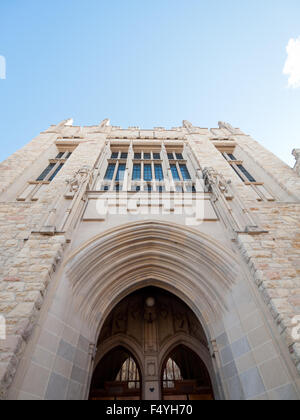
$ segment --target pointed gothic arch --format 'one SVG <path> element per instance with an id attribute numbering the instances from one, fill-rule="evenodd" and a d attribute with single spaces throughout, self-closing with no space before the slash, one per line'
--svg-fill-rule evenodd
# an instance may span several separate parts
<path id="1" fill-rule="evenodd" d="M 205 322 L 217 318 L 227 309 L 224 296 L 241 274 L 234 253 L 217 241 L 197 230 L 181 225 L 172 224 L 159 221 L 143 221 L 124 225 L 106 232 L 95 237 L 73 252 L 67 263 L 67 276 L 71 284 L 78 308 L 91 325 L 99 331 L 110 308 L 133 291 L 148 285 L 160 287 L 175 294 L 192 307 Z"/>

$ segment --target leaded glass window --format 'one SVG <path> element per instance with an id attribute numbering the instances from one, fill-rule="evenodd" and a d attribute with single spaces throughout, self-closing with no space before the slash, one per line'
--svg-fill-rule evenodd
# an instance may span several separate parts
<path id="1" fill-rule="evenodd" d="M 160 181 L 164 180 L 163 172 L 162 167 L 162 165 L 158 164 L 156 164 L 155 167 L 155 176 L 156 180 Z"/>
<path id="2" fill-rule="evenodd" d="M 134 164 L 133 167 L 133 172 L 132 179 L 135 180 L 140 180 L 141 178 L 141 165 L 139 164 Z"/>
<path id="3" fill-rule="evenodd" d="M 105 179 L 108 180 L 112 180 L 113 178 L 114 173 L 116 165 L 114 164 L 109 164 L 106 172 Z"/>
<path id="4" fill-rule="evenodd" d="M 144 180 L 147 181 L 152 181 L 152 169 L 151 164 L 145 164 L 144 167 Z"/>
<path id="5" fill-rule="evenodd" d="M 186 165 L 180 165 L 181 175 L 182 173 L 183 180 L 191 180 L 191 177 L 188 170 Z"/>
<path id="6" fill-rule="evenodd" d="M 173 164 L 170 166 L 172 174 L 174 180 L 179 181 L 180 181 L 180 179 L 176 164 Z"/>

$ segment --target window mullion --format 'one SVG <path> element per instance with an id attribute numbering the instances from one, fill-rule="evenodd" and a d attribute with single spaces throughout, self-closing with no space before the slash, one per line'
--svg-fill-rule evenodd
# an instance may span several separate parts
<path id="1" fill-rule="evenodd" d="M 238 173 L 244 182 L 249 182 L 248 178 L 244 175 L 242 171 L 240 170 L 236 164 L 231 164 L 231 166 L 235 168 L 235 169 Z"/>
<path id="2" fill-rule="evenodd" d="M 62 162 L 57 162 L 53 168 L 48 174 L 45 178 L 44 181 L 49 181 L 49 180 L 53 174 L 57 169 L 61 163 Z"/>

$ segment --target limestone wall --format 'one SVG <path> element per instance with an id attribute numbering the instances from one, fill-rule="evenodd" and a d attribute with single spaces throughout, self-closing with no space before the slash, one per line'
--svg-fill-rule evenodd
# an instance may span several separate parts
<path id="1" fill-rule="evenodd" d="M 289 204 L 277 203 L 276 205 L 272 204 L 261 204 L 256 210 L 265 228 L 270 233 L 257 236 L 239 235 L 238 244 L 242 254 L 246 260 L 253 274 L 253 279 L 256 283 L 277 324 L 289 347 L 291 352 L 300 373 L 300 343 L 295 341 L 292 337 L 293 321 L 294 317 L 300 315 L 300 204 Z"/>
<path id="2" fill-rule="evenodd" d="M 284 189 L 295 197 L 294 203 L 258 203 L 251 187 L 244 185 L 213 144 L 211 138 L 211 133 L 206 129 L 191 130 L 189 126 L 165 132 L 159 129 L 150 131 L 133 129 L 125 130 L 114 128 L 105 128 L 101 131 L 96 127 L 84 128 L 63 126 L 62 128 L 52 127 L 0 165 L 0 192 L 6 191 L 15 181 L 53 145 L 59 136 L 80 136 L 76 141 L 78 145 L 71 157 L 51 184 L 47 186 L 37 202 L 23 203 L 13 202 L 0 204 L 0 313 L 6 316 L 8 339 L 0 341 L 0 398 L 5 398 L 8 389 L 12 382 L 18 363 L 35 324 L 45 297 L 49 283 L 65 256 L 68 245 L 67 237 L 62 233 L 52 236 L 41 235 L 40 228 L 52 206 L 66 191 L 66 178 L 73 177 L 75 172 L 84 166 L 93 169 L 103 149 L 108 135 L 113 138 L 124 137 L 134 138 L 149 137 L 183 139 L 190 145 L 202 168 L 213 167 L 227 179 L 231 179 L 233 187 L 255 216 L 257 215 L 263 231 L 256 235 L 240 234 L 236 236 L 236 248 L 247 263 L 252 275 L 253 281 L 259 289 L 289 347 L 295 362 L 300 372 L 300 344 L 291 339 L 292 321 L 293 317 L 300 314 L 300 206 L 296 199 L 300 196 L 300 177 L 290 168 L 252 139 L 240 132 L 229 133 L 231 138 Z M 71 235 L 76 240 L 76 230 Z"/>
<path id="3" fill-rule="evenodd" d="M 39 159 L 55 141 L 58 135 L 54 133 L 42 133 L 25 146 L 12 155 L 7 159 L 4 162 L 0 163 L 0 194 L 6 190 L 11 185 L 20 177 L 26 169 L 27 169 Z"/>
<path id="4" fill-rule="evenodd" d="M 7 391 L 12 381 L 20 358 L 34 326 L 52 275 L 61 262 L 66 244 L 66 239 L 64 235 L 46 236 L 36 233 L 52 205 L 64 192 L 66 188 L 65 179 L 73 176 L 75 172 L 85 165 L 93 168 L 103 148 L 105 137 L 98 136 L 98 140 L 83 141 L 77 148 L 54 181 L 45 190 L 37 203 L 1 203 L 0 208 L 0 240 L 1 250 L 0 259 L 1 263 L 0 274 L 0 302 L 1 314 L 5 316 L 7 328 L 7 340 L 0 340 L 0 399 L 5 397 Z M 23 154 L 19 152 L 8 160 L 18 172 L 24 170 L 25 166 L 39 157 L 36 150 L 29 158 L 24 160 L 24 166 L 18 168 L 19 162 L 18 157 Z M 6 188 L 13 182 L 16 176 L 12 169 L 7 169 L 7 162 L 3 166 L 6 173 L 4 177 Z M 46 138 L 47 148 L 50 141 L 54 142 L 58 136 L 50 134 Z M 25 150 L 25 155 L 37 147 L 36 141 Z"/>

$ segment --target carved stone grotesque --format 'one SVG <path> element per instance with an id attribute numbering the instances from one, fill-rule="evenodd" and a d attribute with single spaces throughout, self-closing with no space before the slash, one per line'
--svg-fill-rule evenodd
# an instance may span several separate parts
<path id="1" fill-rule="evenodd" d="M 109 119 L 105 119 L 100 123 L 99 127 L 100 129 L 103 128 L 107 127 L 110 123 L 110 120 Z"/>
<path id="2" fill-rule="evenodd" d="M 296 171 L 299 176 L 300 174 L 300 149 L 294 149 L 292 153 L 296 160 L 295 167 L 294 165 L 294 170 Z"/>
<path id="3" fill-rule="evenodd" d="M 228 183 L 225 179 L 223 175 L 219 174 L 215 169 L 210 167 L 211 168 L 205 168 L 203 172 L 203 175 L 206 187 L 209 192 L 213 192 L 213 185 L 215 185 L 220 191 L 222 194 L 228 193 Z"/>
<path id="4" fill-rule="evenodd" d="M 183 127 L 189 130 L 193 129 L 193 127 L 192 123 L 186 120 L 184 120 L 183 123 Z"/>
<path id="5" fill-rule="evenodd" d="M 74 193 L 78 191 L 81 184 L 86 180 L 90 173 L 90 169 L 86 166 L 84 166 L 76 172 L 72 178 L 70 178 L 66 179 L 66 182 L 69 187 L 69 192 Z"/>

